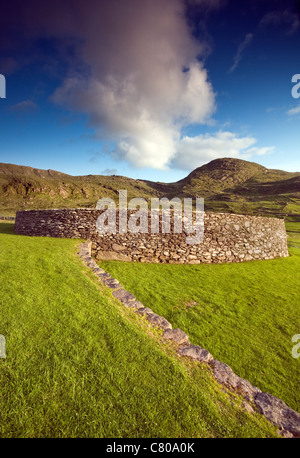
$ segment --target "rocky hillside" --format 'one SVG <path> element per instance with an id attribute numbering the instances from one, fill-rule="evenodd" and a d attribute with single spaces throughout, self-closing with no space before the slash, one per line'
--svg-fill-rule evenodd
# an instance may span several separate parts
<path id="1" fill-rule="evenodd" d="M 31 167 L 21 166 L 9 164 L 0 164 L 0 214 L 14 213 L 19 209 L 54 208 L 81 207 L 94 207 L 99 197 L 118 197 L 118 189 L 127 189 L 129 197 L 153 197 L 158 193 L 142 181 L 120 176 L 100 176 L 96 175 L 80 176 L 73 176 L 50 170 L 35 169 Z"/>
<path id="2" fill-rule="evenodd" d="M 173 185 L 177 188 L 177 193 L 182 192 L 182 195 L 205 197 L 205 205 L 207 210 L 286 217 L 293 219 L 295 214 L 300 213 L 300 173 L 292 173 L 280 170 L 268 169 L 258 164 L 238 159 L 226 158 L 215 160 L 194 170 L 184 179 Z"/>
<path id="3" fill-rule="evenodd" d="M 174 183 L 164 183 L 141 180 L 136 180 L 121 176 L 104 176 L 100 175 L 72 176 L 51 170 L 43 170 L 10 164 L 0 164 L 0 214 L 13 214 L 19 209 L 82 207 L 94 207 L 98 199 L 104 196 L 108 197 L 117 198 L 119 189 L 127 189 L 128 197 L 143 197 L 149 200 L 153 197 L 204 197 L 206 210 L 215 211 L 276 216 L 286 217 L 292 220 L 299 220 L 300 210 L 300 173 L 292 173 L 279 170 L 272 170 L 255 163 L 237 159 L 226 158 L 214 160 L 192 171 L 186 178 Z"/>

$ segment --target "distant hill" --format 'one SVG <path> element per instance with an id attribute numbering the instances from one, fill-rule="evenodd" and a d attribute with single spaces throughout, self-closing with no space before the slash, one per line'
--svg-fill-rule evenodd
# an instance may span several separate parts
<path id="1" fill-rule="evenodd" d="M 99 175 L 77 176 L 73 176 L 52 170 L 46 170 L 36 169 L 31 167 L 0 163 L 0 214 L 13 213 L 20 209 L 55 208 L 82 207 L 94 207 L 98 199 L 102 197 L 109 197 L 116 198 L 119 189 L 127 189 L 129 197 L 152 197 L 157 196 L 157 192 L 142 181 L 120 176 L 106 176 Z"/>
<path id="2" fill-rule="evenodd" d="M 294 221 L 299 220 L 300 210 L 300 173 L 292 173 L 280 170 L 268 169 L 258 164 L 244 160 L 228 158 L 214 160 L 192 171 L 186 178 L 174 183 L 164 183 L 133 179 L 121 176 L 92 175 L 82 176 L 72 176 L 57 171 L 36 169 L 31 167 L 0 163 L 0 214 L 13 214 L 20 209 L 83 207 L 94 207 L 98 199 L 104 196 L 108 197 L 117 198 L 119 189 L 127 189 L 128 198 L 137 197 L 145 197 L 148 201 L 153 197 L 165 197 L 169 198 L 178 197 L 203 197 L 205 201 L 205 209 L 209 211 L 241 213 L 284 217 Z"/>

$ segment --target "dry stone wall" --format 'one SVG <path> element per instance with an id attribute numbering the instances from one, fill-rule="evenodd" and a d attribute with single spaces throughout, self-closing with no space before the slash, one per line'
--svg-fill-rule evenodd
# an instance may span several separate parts
<path id="1" fill-rule="evenodd" d="M 15 232 L 21 235 L 44 236 L 70 238 L 81 238 L 92 241 L 92 252 L 97 260 L 117 260 L 162 263 L 184 263 L 191 264 L 210 263 L 239 262 L 251 260 L 263 260 L 288 256 L 287 241 L 284 220 L 273 218 L 217 213 L 205 213 L 204 222 L 204 233 L 203 242 L 196 244 L 186 244 L 187 232 L 173 233 L 174 220 L 171 216 L 171 233 L 165 233 L 132 233 L 133 232 L 119 233 L 118 227 L 119 215 L 117 211 L 117 218 L 116 233 L 99 234 L 96 229 L 96 220 L 103 211 L 94 209 L 60 209 L 58 210 L 26 210 L 17 212 L 15 226 Z M 129 222 L 133 212 L 128 212 L 127 217 Z M 149 228 L 150 226 L 151 216 L 149 211 Z"/>

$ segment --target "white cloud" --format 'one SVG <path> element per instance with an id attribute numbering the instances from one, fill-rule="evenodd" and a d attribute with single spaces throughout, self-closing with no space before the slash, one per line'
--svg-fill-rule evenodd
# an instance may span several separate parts
<path id="1" fill-rule="evenodd" d="M 112 169 L 108 168 L 105 169 L 100 173 L 104 175 L 110 175 L 108 176 L 115 175 L 117 174 L 117 169 L 113 168 Z"/>
<path id="2" fill-rule="evenodd" d="M 287 111 L 287 114 L 290 116 L 292 116 L 300 114 L 300 105 Z"/>
<path id="3" fill-rule="evenodd" d="M 280 26 L 285 28 L 288 35 L 292 35 L 299 30 L 300 24 L 299 15 L 295 12 L 288 8 L 284 10 L 277 10 L 271 11 L 265 14 L 258 25 L 263 29 L 269 26 L 273 26 L 278 28 Z"/>
<path id="4" fill-rule="evenodd" d="M 229 70 L 229 73 L 232 73 L 238 66 L 242 58 L 244 50 L 247 48 L 253 39 L 253 34 L 251 33 L 249 33 L 245 35 L 244 39 L 240 44 L 236 53 L 233 64 Z"/>
<path id="5" fill-rule="evenodd" d="M 23 112 L 26 113 L 34 111 L 37 109 L 38 109 L 38 105 L 34 102 L 31 100 L 25 100 L 23 101 L 18 103 L 10 107 L 10 110 L 13 111 L 21 113 Z"/>
<path id="6" fill-rule="evenodd" d="M 262 156 L 263 155 L 272 154 L 276 147 L 270 146 L 266 147 L 253 147 L 248 149 L 244 152 L 243 156 L 246 160 L 247 156 L 249 158 L 253 156 L 254 155 Z"/>
<path id="7" fill-rule="evenodd" d="M 110 0 L 104 7 L 93 1 L 93 8 L 80 7 L 77 13 L 81 20 L 76 24 L 79 34 L 84 38 L 81 48 L 81 56 L 85 64 L 89 69 L 89 76 L 85 79 L 75 73 L 69 76 L 52 96 L 55 102 L 87 113 L 90 125 L 94 127 L 99 138 L 115 141 L 114 156 L 124 159 L 137 167 L 153 167 L 159 169 L 166 168 L 176 153 L 176 146 L 183 127 L 193 123 L 204 123 L 209 120 L 215 110 L 215 96 L 205 68 L 198 59 L 206 47 L 194 38 L 187 24 L 184 14 L 184 2 L 180 0 L 164 0 L 163 9 L 161 0 L 133 0 L 129 1 Z"/>
<path id="8" fill-rule="evenodd" d="M 173 161 L 173 165 L 176 167 L 187 170 L 192 170 L 214 159 L 225 157 L 248 159 L 254 155 L 258 155 L 269 154 L 273 151 L 274 147 L 263 147 L 261 148 L 254 146 L 257 142 L 256 138 L 250 136 L 240 137 L 236 134 L 228 131 L 220 131 L 213 135 L 209 134 L 200 135 L 193 137 L 186 136 L 179 141 L 177 147 L 177 154 Z"/>

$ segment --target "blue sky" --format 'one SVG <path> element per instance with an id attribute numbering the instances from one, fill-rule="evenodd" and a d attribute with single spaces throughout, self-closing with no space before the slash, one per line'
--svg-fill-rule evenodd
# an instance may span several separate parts
<path id="1" fill-rule="evenodd" d="M 193 169 L 219 157 L 235 157 L 259 163 L 267 167 L 300 172 L 299 146 L 300 100 L 292 97 L 292 76 L 300 73 L 300 7 L 298 1 L 168 0 L 106 0 L 26 1 L 11 0 L 0 20 L 0 73 L 6 77 L 6 98 L 0 99 L 1 136 L 0 161 L 39 168 L 58 170 L 72 175 L 111 174 L 169 182 L 181 179 Z"/>

